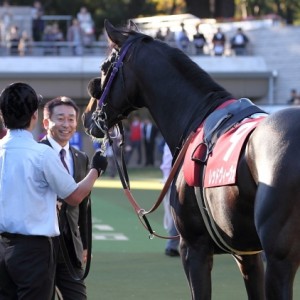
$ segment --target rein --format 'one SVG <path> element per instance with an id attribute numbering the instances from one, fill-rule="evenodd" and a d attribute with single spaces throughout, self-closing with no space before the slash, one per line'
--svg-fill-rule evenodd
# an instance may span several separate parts
<path id="1" fill-rule="evenodd" d="M 162 202 L 166 194 L 170 187 L 176 173 L 178 169 L 181 164 L 185 154 L 187 150 L 191 140 L 196 132 L 192 132 L 188 137 L 185 142 L 183 146 L 179 152 L 173 165 L 169 175 L 159 196 L 157 200 L 150 210 L 146 211 L 145 209 L 141 208 L 133 196 L 130 190 L 129 181 L 126 165 L 123 153 L 124 138 L 122 138 L 122 142 L 120 143 L 121 151 L 121 157 L 122 165 L 120 166 L 113 146 L 112 148 L 113 155 L 118 173 L 119 173 L 119 177 L 123 187 L 123 190 L 130 203 L 135 211 L 140 221 L 144 227 L 149 231 L 149 237 L 151 240 L 154 236 L 165 239 L 176 239 L 180 236 L 170 236 L 166 237 L 158 234 L 153 230 L 147 218 L 147 215 L 155 211 L 159 206 Z M 104 88 L 104 90 L 97 104 L 98 108 L 102 109 L 105 104 L 103 103 L 107 97 L 114 79 L 116 75 L 123 63 L 123 60 L 129 48 L 133 44 L 134 40 L 130 40 L 121 51 L 121 53 L 116 62 L 111 73 L 107 83 Z M 110 145 L 112 147 L 113 142 L 109 134 L 108 126 L 105 126 L 104 131 Z M 118 125 L 122 137 L 124 137 L 123 131 L 123 127 L 121 122 L 119 122 Z M 106 115 L 104 112 L 104 121 L 106 120 Z M 97 122 L 95 122 L 98 127 L 102 130 L 104 130 L 99 127 Z"/>
<path id="2" fill-rule="evenodd" d="M 179 238 L 179 235 L 175 236 L 168 236 L 168 237 L 157 234 L 152 228 L 146 216 L 147 215 L 155 211 L 159 206 L 162 202 L 166 194 L 170 187 L 176 173 L 178 169 L 181 164 L 185 154 L 187 150 L 191 140 L 196 133 L 192 132 L 188 137 L 185 142 L 178 155 L 173 165 L 169 175 L 160 194 L 158 198 L 150 210 L 146 211 L 145 209 L 141 208 L 135 199 L 130 190 L 129 184 L 127 180 L 126 181 L 127 176 L 126 163 L 122 164 L 123 167 L 121 168 L 117 160 L 113 147 L 112 146 L 114 158 L 119 175 L 123 188 L 123 190 L 143 226 L 149 231 L 149 237 L 151 240 L 154 236 L 165 239 L 175 239 Z"/>

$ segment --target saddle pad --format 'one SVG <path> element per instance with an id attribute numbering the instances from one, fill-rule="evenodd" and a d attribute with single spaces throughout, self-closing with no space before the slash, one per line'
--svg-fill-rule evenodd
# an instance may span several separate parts
<path id="1" fill-rule="evenodd" d="M 198 177 L 200 176 L 201 167 L 203 167 L 203 163 L 192 160 L 192 158 L 199 158 L 204 156 L 207 148 L 200 143 L 203 141 L 203 128 L 202 124 L 197 130 L 197 133 L 191 142 L 184 159 L 183 171 L 185 179 L 188 185 L 202 187 L 200 186 L 207 187 L 221 186 L 235 184 L 236 180 L 236 170 L 241 149 L 247 137 L 255 128 L 261 120 L 265 118 L 265 116 L 255 118 L 248 118 L 237 124 L 231 129 L 219 138 L 212 152 L 208 157 L 204 178 L 204 182 L 202 182 L 202 178 Z"/>

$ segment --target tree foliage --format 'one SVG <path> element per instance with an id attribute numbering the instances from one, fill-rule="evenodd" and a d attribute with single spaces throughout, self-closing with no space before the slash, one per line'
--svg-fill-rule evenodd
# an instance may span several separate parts
<path id="1" fill-rule="evenodd" d="M 201 18 L 230 18 L 235 17 L 244 18 L 252 16 L 259 17 L 268 14 L 276 14 L 286 20 L 288 24 L 293 24 L 295 19 L 300 20 L 300 0 L 96 0 L 46 0 L 42 2 L 44 6 L 46 15 L 70 15 L 75 17 L 81 6 L 86 6 L 91 13 L 96 24 L 97 34 L 101 33 L 103 26 L 104 19 L 108 19 L 116 25 L 124 25 L 128 19 L 144 16 L 149 16 L 161 14 L 169 14 L 190 13 Z M 34 0 L 14 0 L 12 5 L 26 5 L 31 6 Z"/>
<path id="2" fill-rule="evenodd" d="M 300 19 L 300 0 L 237 0 L 237 7 L 239 8 L 236 12 L 235 16 L 246 17 L 253 16 L 258 17 L 270 14 L 275 14 L 285 20 L 287 24 L 294 24 L 294 22 Z M 241 12 L 244 11 L 244 14 Z"/>

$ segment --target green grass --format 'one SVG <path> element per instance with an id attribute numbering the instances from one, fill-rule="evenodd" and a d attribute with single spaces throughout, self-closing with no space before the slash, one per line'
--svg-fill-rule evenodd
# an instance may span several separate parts
<path id="1" fill-rule="evenodd" d="M 149 239 L 148 234 L 140 222 L 121 188 L 100 188 L 93 189 L 92 197 L 93 201 L 92 207 L 93 217 L 93 238 L 106 237 L 108 240 L 93 240 L 93 255 L 90 273 L 86 280 L 89 300 L 114 300 L 118 299 L 135 300 L 139 299 L 148 300 L 190 300 L 190 294 L 187 281 L 184 274 L 180 258 L 168 257 L 164 255 L 165 240 L 157 238 Z M 230 255 L 215 256 L 212 275 L 213 295 L 213 300 L 239 300 L 247 298 L 242 278 L 235 262 Z M 134 197 L 140 206 L 147 210 L 155 203 L 161 190 L 141 189 L 131 189 Z M 149 179 L 149 187 L 152 182 L 159 182 L 161 178 L 160 169 L 150 168 L 148 169 L 129 169 L 129 177 L 133 181 Z M 163 206 L 149 216 L 150 224 L 157 233 L 167 235 L 162 225 L 163 215 Z M 298 275 L 294 285 L 294 299 L 300 299 L 300 275 Z M 123 240 L 114 240 L 110 237 L 128 238 Z M 109 177 L 103 177 L 102 182 L 109 181 Z M 114 181 L 119 182 L 118 177 Z"/>

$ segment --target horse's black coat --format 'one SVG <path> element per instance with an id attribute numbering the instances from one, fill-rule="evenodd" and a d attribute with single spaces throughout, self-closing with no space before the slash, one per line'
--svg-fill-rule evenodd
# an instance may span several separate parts
<path id="1" fill-rule="evenodd" d="M 299 158 L 300 146 L 300 110 L 296 108 L 289 108 L 273 114 L 263 120 L 251 135 L 240 158 L 237 173 L 237 185 L 205 189 L 205 195 L 211 212 L 222 237 L 230 247 L 246 252 L 260 249 L 264 250 L 266 261 L 266 272 L 260 254 L 244 255 L 232 253 L 242 273 L 249 299 L 260 300 L 292 299 L 294 278 L 300 262 L 300 162 Z M 103 66 L 101 77 L 102 87 L 104 88 L 112 65 L 116 59 L 115 54 L 131 39 L 136 39 L 125 56 L 122 67 L 115 78 L 101 111 L 106 113 L 107 119 L 101 120 L 100 125 L 104 122 L 111 127 L 124 118 L 132 111 L 140 107 L 147 107 L 173 153 L 180 147 L 190 132 L 196 128 L 217 106 L 234 97 L 180 51 L 132 29 L 133 23 L 127 30 L 118 30 L 107 21 L 105 25 L 108 36 L 114 46 L 113 54 Z M 187 185 L 181 169 L 174 180 L 171 195 L 176 224 L 181 236 L 181 258 L 191 290 L 192 300 L 211 299 L 211 272 L 214 254 L 223 252 L 216 246 L 206 229 L 196 200 L 194 188 Z M 96 110 L 97 100 L 92 98 L 85 112 L 85 127 L 92 125 L 91 115 Z M 98 131 L 98 137 L 103 137 L 103 131 Z"/>

